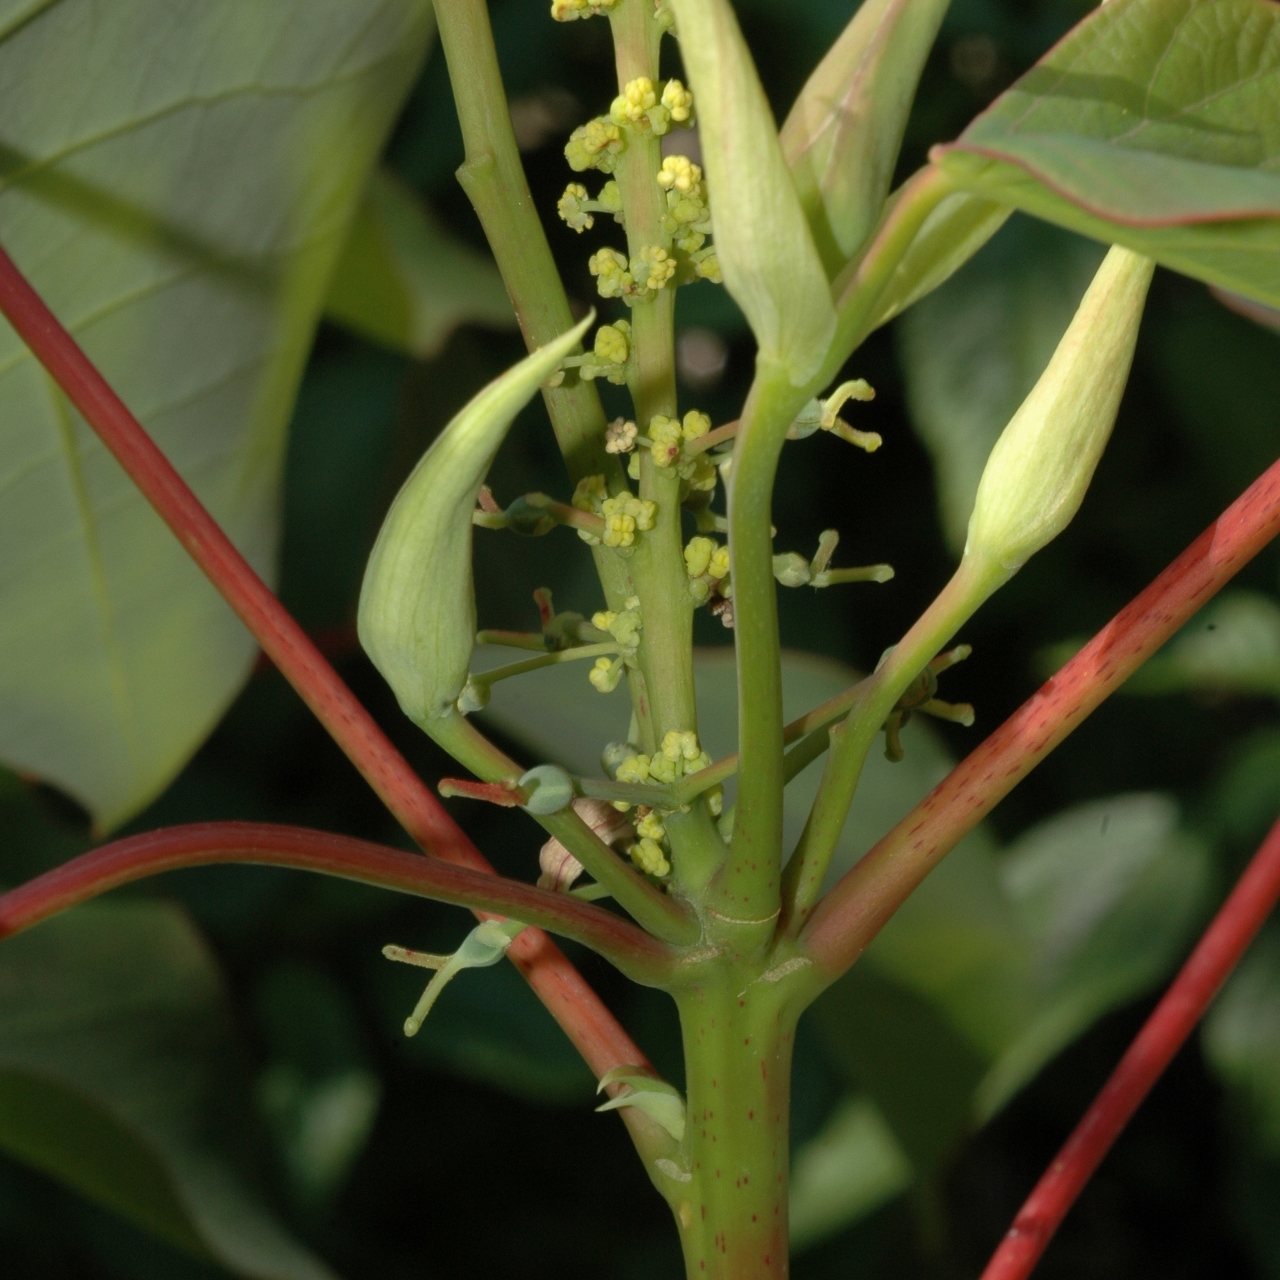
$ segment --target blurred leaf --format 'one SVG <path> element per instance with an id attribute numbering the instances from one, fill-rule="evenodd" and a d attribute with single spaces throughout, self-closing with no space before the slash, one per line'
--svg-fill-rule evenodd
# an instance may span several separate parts
<path id="1" fill-rule="evenodd" d="M 1054 1056 L 1106 1012 L 1143 993 L 1172 968 L 1203 909 L 1212 884 L 1211 863 L 1203 843 L 1179 829 L 1177 806 L 1167 795 L 1141 794 L 1115 797 L 1075 807 L 1038 825 L 1010 846 L 1001 866 L 1001 881 L 1030 945 L 1029 974 L 1033 1002 L 1016 1037 L 1004 1048 L 977 1093 L 977 1113 L 983 1119 L 995 1113 Z"/>
<path id="2" fill-rule="evenodd" d="M 789 1207 L 790 1244 L 795 1252 L 824 1240 L 907 1189 L 912 1177 L 910 1164 L 874 1103 L 864 1097 L 845 1097 L 820 1133 L 795 1152 L 792 1160 Z"/>
<path id="3" fill-rule="evenodd" d="M 1016 217 L 949 281 L 910 310 L 898 325 L 899 348 L 913 423 L 933 456 L 942 524 L 952 551 L 962 551 L 975 493 L 993 444 L 1048 364 L 1103 256 L 1097 244 L 1023 217 Z"/>
<path id="4" fill-rule="evenodd" d="M 1 161 L 0 240 L 261 574 L 273 577 L 285 424 L 331 271 L 371 166 L 422 59 L 433 25 L 426 0 L 394 0 L 373 12 L 356 0 L 333 0 L 321 6 L 296 0 L 134 0 L 102 8 L 91 0 L 57 4 L 8 5 L 0 32 L 0 108 L 6 123 Z M 4 461 L 0 482 L 1 758 L 62 786 L 91 810 L 102 828 L 117 825 L 162 790 L 221 715 L 250 668 L 254 648 L 247 633 L 8 327 L 0 335 L 0 431 Z"/>
<path id="5" fill-rule="evenodd" d="M 226 997 L 214 961 L 182 913 L 161 904 L 98 904 L 78 908 L 0 945 L 0 1145 L 10 1154 L 122 1214 L 147 1230 L 240 1275 L 268 1280 L 325 1280 L 333 1273 L 286 1235 L 233 1172 L 246 1135 L 247 1099 L 237 1096 L 235 1055 Z"/>
<path id="6" fill-rule="evenodd" d="M 1280 606 L 1270 597 L 1254 592 L 1234 591 L 1221 596 L 1202 611 L 1124 686 L 1125 692 L 1135 694 L 1160 694 L 1192 692 L 1280 697 Z"/>
<path id="7" fill-rule="evenodd" d="M 1272 306 L 1280 303 L 1280 12 L 1269 0 L 1112 0 L 1092 13 L 967 128 L 941 159 L 962 187 L 1097 238 L 1125 245 L 1175 269 Z"/>
<path id="8" fill-rule="evenodd" d="M 455 328 L 466 322 L 499 328 L 515 327 L 515 313 L 493 260 L 454 238 L 442 227 L 422 198 L 385 167 L 374 175 L 333 276 L 325 308 L 327 317 L 374 341 L 424 360 L 437 354 Z"/>
<path id="9" fill-rule="evenodd" d="M 257 1102 L 275 1133 L 292 1189 L 299 1203 L 310 1209 L 322 1208 L 339 1190 L 368 1139 L 378 1112 L 381 1090 L 378 1078 L 368 1067 L 355 1012 L 342 989 L 316 969 L 291 964 L 270 971 L 256 993 L 257 1012 L 272 1060 L 257 1081 Z"/>
<path id="10" fill-rule="evenodd" d="M 1214 785 L 1207 808 L 1207 815 L 1212 832 L 1241 846 L 1255 847 L 1280 812 L 1280 729 L 1270 728 L 1257 731 L 1237 747 L 1223 774 Z"/>
<path id="11" fill-rule="evenodd" d="M 1280 1157 L 1280 929 L 1273 924 L 1258 937 L 1213 1005 L 1204 1023 L 1203 1042 L 1208 1060 L 1221 1077 L 1244 1096 L 1252 1122 L 1250 1136 L 1259 1149 Z"/>

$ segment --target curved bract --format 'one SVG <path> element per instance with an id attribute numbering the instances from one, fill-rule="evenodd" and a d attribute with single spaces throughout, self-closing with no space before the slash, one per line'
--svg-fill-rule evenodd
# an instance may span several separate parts
<path id="1" fill-rule="evenodd" d="M 378 536 L 366 570 L 359 603 L 358 632 L 363 647 L 395 693 L 404 713 L 425 729 L 429 721 L 450 714 L 467 679 L 476 628 L 476 612 L 471 561 L 471 517 L 481 485 L 500 444 L 515 417 L 564 358 L 571 352 L 594 319 L 594 312 L 573 329 L 533 353 L 486 387 L 458 413 L 424 455 L 395 499 Z"/>

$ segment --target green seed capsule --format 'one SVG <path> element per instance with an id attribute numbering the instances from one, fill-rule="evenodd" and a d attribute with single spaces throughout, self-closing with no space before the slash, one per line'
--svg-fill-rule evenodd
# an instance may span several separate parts
<path id="1" fill-rule="evenodd" d="M 458 413 L 424 455 L 396 497 L 382 527 L 367 566 L 359 602 L 358 631 L 363 648 L 394 691 L 404 713 L 423 728 L 433 719 L 451 714 L 467 680 L 476 629 L 476 611 L 471 562 L 472 515 L 481 485 L 499 446 L 516 415 L 577 344 L 594 319 L 594 313 L 564 335 L 524 359 L 484 389 Z"/>
<path id="2" fill-rule="evenodd" d="M 519 787 L 533 789 L 524 807 L 528 812 L 538 815 L 547 815 L 559 812 L 570 805 L 575 794 L 572 781 L 568 774 L 558 766 L 547 764 L 533 768 L 519 778 Z"/>

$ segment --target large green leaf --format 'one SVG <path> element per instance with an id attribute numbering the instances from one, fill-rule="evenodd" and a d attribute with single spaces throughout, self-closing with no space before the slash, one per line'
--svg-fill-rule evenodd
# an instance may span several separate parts
<path id="1" fill-rule="evenodd" d="M 274 576 L 281 465 L 289 410 L 331 272 L 378 150 L 420 63 L 433 26 L 428 0 L 389 0 L 373 7 L 355 0 L 126 0 L 104 7 L 89 0 L 10 3 L 0 6 L 0 240 L 260 572 Z M 253 642 L 11 331 L 0 327 L 0 759 L 65 787 L 108 828 L 143 806 L 172 777 L 226 707 L 252 662 Z"/>
<path id="2" fill-rule="evenodd" d="M 236 1064 L 229 1011 L 215 962 L 184 915 L 165 905 L 100 903 L 80 908 L 0 945 L 0 1147 L 179 1247 L 218 1262 L 234 1273 L 259 1280 L 331 1280 L 332 1272 L 286 1235 L 235 1172 L 246 1113 L 236 1113 Z"/>
<path id="3" fill-rule="evenodd" d="M 898 326 L 899 352 L 905 376 L 911 419 L 935 460 L 935 482 L 944 531 L 954 553 L 962 551 L 979 481 L 995 440 L 1043 372 L 1101 261 L 1102 253 L 1096 244 L 1027 218 L 1017 217 L 943 286 L 908 311 Z"/>
<path id="4" fill-rule="evenodd" d="M 437 354 L 455 328 L 470 321 L 504 329 L 516 326 L 514 310 L 493 259 L 458 241 L 440 225 L 423 200 L 385 168 L 375 175 L 335 271 L 326 305 L 326 316 L 383 345 L 424 359 Z"/>
<path id="5" fill-rule="evenodd" d="M 1185 273 L 1274 306 L 1280 301 L 1280 8 L 1269 0 L 1110 0 L 1081 23 L 942 152 L 942 162 L 965 188 L 1105 241 L 1123 244 Z"/>

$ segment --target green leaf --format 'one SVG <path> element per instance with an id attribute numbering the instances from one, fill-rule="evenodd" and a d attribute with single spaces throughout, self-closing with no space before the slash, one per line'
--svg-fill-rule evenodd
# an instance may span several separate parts
<path id="1" fill-rule="evenodd" d="M 581 338 L 594 319 L 594 311 L 572 329 L 526 357 L 478 393 L 448 424 L 424 455 L 395 498 L 381 528 L 366 569 L 359 602 L 358 629 L 362 645 L 395 694 L 406 715 L 424 729 L 433 720 L 451 715 L 467 677 L 476 629 L 475 591 L 471 565 L 472 517 L 481 484 L 512 421 Z"/>
<path id="2" fill-rule="evenodd" d="M 747 316 L 763 357 L 784 366 L 793 385 L 802 385 L 817 372 L 835 332 L 836 322 L 828 281 L 778 139 L 776 125 L 751 56 L 728 0 L 669 0 L 680 32 L 681 52 L 695 95 L 702 150 L 708 178 L 716 248 L 726 287 Z"/>
<path id="3" fill-rule="evenodd" d="M 514 328 L 516 315 L 493 260 L 455 239 L 440 225 L 424 201 L 386 168 L 375 173 L 334 274 L 325 307 L 327 317 L 380 344 L 425 359 L 437 354 L 459 324 L 476 323 L 497 328 Z"/>
<path id="4" fill-rule="evenodd" d="M 783 151 L 794 176 L 804 211 L 832 276 L 857 253 L 878 221 L 891 181 L 920 74 L 951 0 L 865 0 L 804 86 L 779 134 Z"/>
<path id="5" fill-rule="evenodd" d="M 1213 880 L 1208 852 L 1200 840 L 1179 829 L 1177 808 L 1171 797 L 1136 793 L 1081 805 L 1045 821 L 1022 836 L 1007 852 L 1001 868 L 1001 883 L 1030 945 L 1030 982 L 1034 1000 L 1016 1037 L 1005 1047 L 978 1091 L 977 1110 L 982 1119 L 994 1113 L 1046 1063 L 1101 1015 L 1146 991 L 1172 968 L 1203 910 Z"/>
<path id="6" fill-rule="evenodd" d="M 236 1174 L 233 1156 L 243 1138 L 247 1110 L 235 1112 L 236 1058 L 229 1009 L 215 962 L 184 915 L 161 904 L 101 904 L 76 909 L 0 945 L 0 1147 L 169 1242 L 255 1280 L 331 1280 L 332 1272 L 285 1234 Z"/>
<path id="7" fill-rule="evenodd" d="M 967 128 L 955 144 L 940 151 L 940 160 L 962 187 L 1107 242 L 1119 243 L 1184 273 L 1273 306 L 1280 304 L 1280 9 L 1268 0 L 1112 0 L 1092 13 Z"/>
<path id="8" fill-rule="evenodd" d="M 1261 1148 L 1280 1156 L 1280 931 L 1273 925 L 1259 936 L 1211 1009 L 1204 1025 L 1203 1042 L 1207 1058 L 1216 1071 L 1245 1098 L 1254 1123 L 1249 1134 Z"/>
<path id="9" fill-rule="evenodd" d="M 334 0 L 322 6 L 295 0 L 131 0 L 102 7 L 88 0 L 6 5 L 0 13 L 0 111 L 7 123 L 0 159 L 0 241 L 259 571 L 274 576 L 280 479 L 288 414 L 333 267 L 373 163 L 423 57 L 433 24 L 427 0 L 391 0 L 373 13 L 360 0 Z M 253 645 L 246 632 L 7 326 L 0 335 L 0 727 L 0 760 L 59 784 L 89 808 L 103 829 L 122 822 L 162 789 L 217 721 L 253 663 Z"/>
<path id="10" fill-rule="evenodd" d="M 952 551 L 958 554 L 963 548 L 973 502 L 985 464 L 999 434 L 1047 365 L 1103 255 L 1095 243 L 1020 216 L 938 290 L 910 310 L 897 327 L 898 349 L 906 380 L 907 400 L 914 426 L 934 458 L 935 483 L 943 528 Z"/>
<path id="11" fill-rule="evenodd" d="M 789 1195 L 790 1246 L 797 1252 L 820 1242 L 909 1188 L 912 1177 L 911 1165 L 873 1101 L 863 1096 L 848 1096 L 841 1101 L 821 1131 L 793 1154 Z"/>

